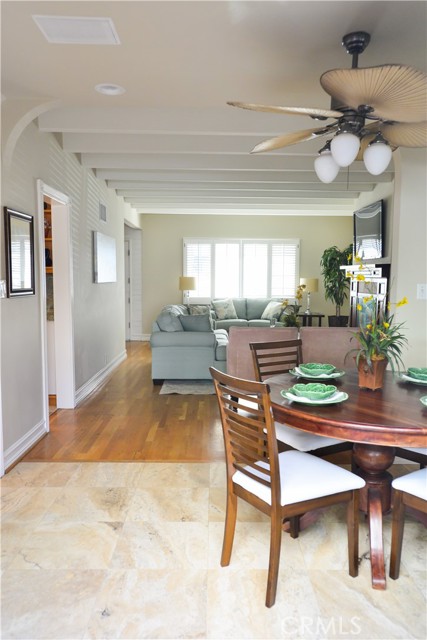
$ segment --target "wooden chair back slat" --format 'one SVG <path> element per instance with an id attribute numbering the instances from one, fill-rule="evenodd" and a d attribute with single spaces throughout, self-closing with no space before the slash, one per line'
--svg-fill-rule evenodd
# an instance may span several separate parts
<path id="1" fill-rule="evenodd" d="M 230 479 L 236 469 L 257 481 L 274 489 L 274 493 L 280 492 L 280 486 L 278 472 L 278 454 L 276 437 L 269 393 L 269 388 L 267 384 L 250 380 L 239 380 L 215 370 L 213 378 L 221 415 L 226 454 L 227 470 Z M 271 468 L 265 469 L 257 464 L 261 460 L 265 461 Z M 266 478 L 260 478 L 254 471 L 261 472 Z M 233 383 L 239 386 L 234 388 Z"/>
<path id="2" fill-rule="evenodd" d="M 250 347 L 252 355 L 256 381 L 263 381 L 272 376 L 288 372 L 302 362 L 302 343 L 300 339 L 290 340 L 257 343 L 250 343 Z"/>

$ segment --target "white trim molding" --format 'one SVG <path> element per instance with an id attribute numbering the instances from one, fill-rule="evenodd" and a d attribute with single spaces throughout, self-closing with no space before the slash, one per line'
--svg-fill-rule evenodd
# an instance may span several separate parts
<path id="1" fill-rule="evenodd" d="M 42 437 L 48 433 L 49 429 L 45 420 L 42 420 L 37 424 L 21 438 L 5 451 L 4 456 L 4 466 L 6 470 L 28 452 Z"/>
<path id="2" fill-rule="evenodd" d="M 112 373 L 127 357 L 126 351 L 124 351 L 120 354 L 107 365 L 97 373 L 76 391 L 75 401 L 75 405 L 77 405 L 81 402 L 106 381 Z"/>

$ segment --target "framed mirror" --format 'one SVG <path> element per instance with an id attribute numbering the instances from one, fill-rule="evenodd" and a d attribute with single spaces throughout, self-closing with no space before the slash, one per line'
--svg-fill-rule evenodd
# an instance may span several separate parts
<path id="1" fill-rule="evenodd" d="M 6 273 L 7 293 L 8 297 L 31 295 L 35 295 L 34 262 L 34 221 L 33 216 L 4 207 L 5 221 L 6 265 Z"/>

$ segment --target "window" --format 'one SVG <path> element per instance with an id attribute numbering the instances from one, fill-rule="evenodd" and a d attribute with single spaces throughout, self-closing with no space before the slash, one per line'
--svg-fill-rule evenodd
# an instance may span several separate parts
<path id="1" fill-rule="evenodd" d="M 291 298 L 295 296 L 296 287 L 299 280 L 299 240 L 295 239 L 276 240 L 256 239 L 234 239 L 184 238 L 184 257 L 183 274 L 196 277 L 197 289 L 190 295 L 193 301 L 206 301 L 213 298 L 230 297 L 264 297 Z"/>

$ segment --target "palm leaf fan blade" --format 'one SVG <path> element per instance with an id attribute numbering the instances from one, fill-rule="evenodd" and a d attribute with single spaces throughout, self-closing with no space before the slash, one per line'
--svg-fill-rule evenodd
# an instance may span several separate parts
<path id="1" fill-rule="evenodd" d="M 329 127 L 303 130 L 286 134 L 263 141 L 254 147 L 251 153 L 258 153 L 268 151 L 270 151 L 317 138 L 322 136 L 327 135 L 336 130 L 338 125 Z"/>
<path id="2" fill-rule="evenodd" d="M 383 65 L 378 67 L 330 70 L 321 75 L 320 82 L 326 92 L 344 105 L 356 110 L 361 106 L 366 105 L 374 109 L 369 113 L 369 117 L 400 122 L 420 122 L 426 120 L 427 106 L 426 100 L 427 94 L 427 76 L 422 72 L 406 65 Z"/>
<path id="3" fill-rule="evenodd" d="M 399 147 L 410 147 L 414 148 L 419 147 L 427 147 L 427 122 L 420 122 L 418 123 L 399 123 L 385 124 L 381 126 L 381 132 L 384 137 L 392 146 Z"/>
<path id="4" fill-rule="evenodd" d="M 343 114 L 337 111 L 324 109 L 300 107 L 291 107 L 279 106 L 263 105 L 251 103 L 246 103 L 234 101 L 229 101 L 227 104 L 235 107 L 262 112 L 295 115 L 300 115 L 323 118 L 340 118 Z"/>

